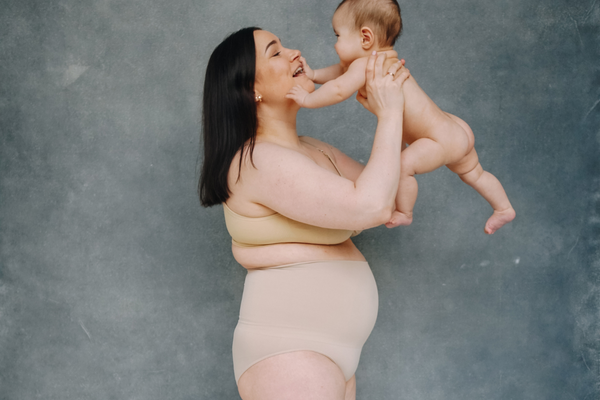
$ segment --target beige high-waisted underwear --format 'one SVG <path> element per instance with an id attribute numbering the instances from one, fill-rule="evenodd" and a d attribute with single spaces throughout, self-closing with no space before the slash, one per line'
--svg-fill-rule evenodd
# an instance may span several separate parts
<path id="1" fill-rule="evenodd" d="M 363 261 L 317 261 L 285 265 L 273 268 L 249 270 L 245 282 L 238 325 L 235 330 L 232 349 L 236 383 L 246 370 L 256 363 L 269 357 L 284 353 L 303 350 L 318 352 L 328 357 L 339 366 L 347 381 L 353 376 L 357 368 L 362 348 L 373 328 L 376 320 L 378 307 L 378 294 L 376 284 L 368 263 Z"/>

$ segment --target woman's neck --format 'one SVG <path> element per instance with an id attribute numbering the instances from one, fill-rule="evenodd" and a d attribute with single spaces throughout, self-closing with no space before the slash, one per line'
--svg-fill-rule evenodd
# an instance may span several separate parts
<path id="1" fill-rule="evenodd" d="M 268 142 L 275 143 L 284 147 L 295 148 L 299 146 L 299 141 L 296 129 L 296 122 L 297 110 L 270 110 L 267 109 L 259 111 L 258 119 L 258 128 L 256 138 L 257 142 L 263 141 Z"/>

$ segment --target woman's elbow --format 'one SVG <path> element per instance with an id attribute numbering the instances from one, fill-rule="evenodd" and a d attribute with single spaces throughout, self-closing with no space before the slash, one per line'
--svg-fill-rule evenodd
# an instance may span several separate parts
<path id="1" fill-rule="evenodd" d="M 395 210 L 395 204 L 381 203 L 368 209 L 369 211 L 365 213 L 366 220 L 364 221 L 367 226 L 364 229 L 376 227 L 386 223 L 390 221 L 393 213 Z"/>
<path id="2" fill-rule="evenodd" d="M 394 202 L 393 204 L 383 207 L 381 211 L 379 216 L 379 220 L 377 226 L 387 223 L 391 220 L 394 211 L 395 211 L 396 207 Z"/>

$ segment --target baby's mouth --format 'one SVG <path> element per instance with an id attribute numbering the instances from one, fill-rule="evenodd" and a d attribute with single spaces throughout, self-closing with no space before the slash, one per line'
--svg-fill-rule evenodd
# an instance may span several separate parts
<path id="1" fill-rule="evenodd" d="M 302 67 L 298 67 L 296 71 L 294 72 L 293 77 L 296 77 L 301 74 L 305 72 L 304 71 Z"/>

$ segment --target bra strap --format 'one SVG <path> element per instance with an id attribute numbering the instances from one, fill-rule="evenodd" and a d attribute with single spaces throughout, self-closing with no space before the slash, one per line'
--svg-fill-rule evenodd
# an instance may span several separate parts
<path id="1" fill-rule="evenodd" d="M 302 140 L 301 139 L 302 142 L 310 145 L 315 148 L 327 157 L 336 170 L 339 175 L 343 177 L 343 175 L 333 160 L 329 154 L 320 148 L 309 142 Z"/>

